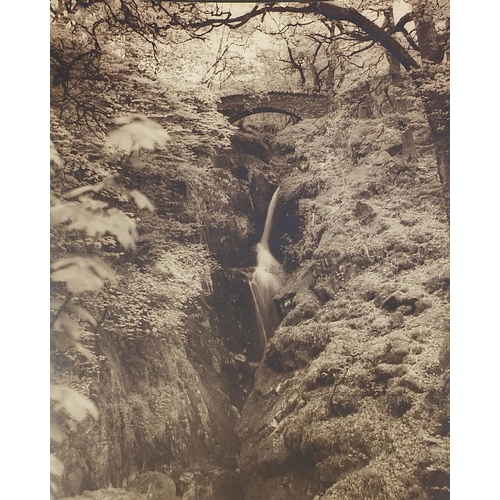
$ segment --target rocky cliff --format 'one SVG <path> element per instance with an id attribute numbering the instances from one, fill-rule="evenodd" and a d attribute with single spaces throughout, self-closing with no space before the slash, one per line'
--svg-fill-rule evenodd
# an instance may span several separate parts
<path id="1" fill-rule="evenodd" d="M 284 320 L 267 347 L 237 428 L 241 444 L 239 463 L 245 483 L 246 499 L 399 499 L 448 498 L 449 394 L 449 234 L 436 169 L 425 126 L 414 130 L 416 156 L 408 159 L 402 152 L 402 132 L 393 116 L 358 121 L 341 112 L 334 116 L 297 125 L 280 133 L 273 144 L 277 153 L 271 163 L 272 172 L 279 172 L 284 205 L 295 202 L 302 234 L 299 242 L 283 246 L 284 262 L 291 276 L 275 298 Z"/>

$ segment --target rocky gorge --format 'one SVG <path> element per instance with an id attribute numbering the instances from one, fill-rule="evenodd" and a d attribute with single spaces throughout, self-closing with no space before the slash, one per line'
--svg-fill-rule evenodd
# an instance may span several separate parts
<path id="1" fill-rule="evenodd" d="M 132 159 L 110 160 L 129 187 L 139 190 L 151 200 L 157 210 L 137 215 L 138 238 L 136 250 L 122 251 L 111 238 L 100 243 L 97 251 L 113 263 L 121 278 L 98 299 L 89 299 L 98 325 L 84 335 L 85 346 L 96 356 L 93 361 L 53 351 L 53 380 L 74 388 L 97 405 L 99 419 L 88 417 L 73 427 L 53 449 L 66 467 L 53 492 L 54 498 L 137 500 L 307 500 L 373 499 L 382 500 L 437 500 L 449 498 L 449 283 L 449 229 L 432 143 L 422 109 L 414 102 L 403 114 L 399 109 L 367 116 L 350 101 L 324 117 L 304 120 L 271 133 L 254 126 L 231 127 L 220 118 L 229 141 L 221 147 L 211 147 L 211 138 L 220 125 L 194 132 L 197 141 L 186 154 L 185 114 L 168 147 Z M 268 247 L 283 266 L 287 278 L 273 299 L 281 323 L 263 346 L 250 281 L 271 197 L 280 188 Z M 52 136 L 59 152 L 73 167 L 72 176 L 78 179 L 77 154 L 72 148 L 75 138 L 85 144 L 85 161 L 102 165 L 100 149 L 88 136 L 61 132 Z M 52 253 L 79 249 L 79 240 L 52 247 Z M 213 106 L 194 104 L 199 115 L 217 116 Z M 157 100 L 150 114 L 160 116 Z M 103 175 L 96 166 L 93 176 Z"/>

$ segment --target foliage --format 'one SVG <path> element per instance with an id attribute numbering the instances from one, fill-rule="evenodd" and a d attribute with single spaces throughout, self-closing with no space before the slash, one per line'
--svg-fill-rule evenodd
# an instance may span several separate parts
<path id="1" fill-rule="evenodd" d="M 75 202 L 60 202 L 57 198 L 53 197 L 54 204 L 51 208 L 51 225 L 55 225 L 67 223 L 66 229 L 84 231 L 88 237 L 99 238 L 108 234 L 113 235 L 125 249 L 134 248 L 137 236 L 136 223 L 120 210 L 112 207 L 106 202 L 82 195 L 93 192 L 97 193 L 105 189 L 114 191 L 126 200 L 132 199 L 139 208 L 146 208 L 153 211 L 155 207 L 146 197 L 136 190 L 128 190 L 119 184 L 116 177 L 112 176 L 95 185 L 82 186 L 74 189 L 64 194 L 63 198 L 79 198 Z M 109 278 L 110 272 L 101 265 L 94 264 L 92 271 L 103 278 Z M 56 270 L 69 265 L 82 265 L 75 262 L 65 262 L 54 264 Z M 71 271 L 67 269 L 61 274 L 66 274 Z M 55 281 L 67 281 L 64 279 L 58 279 Z"/>
<path id="2" fill-rule="evenodd" d="M 224 85 L 226 93 L 232 80 L 234 90 L 246 90 L 256 71 L 264 76 L 265 86 L 289 86 L 291 81 L 280 81 L 275 77 L 288 67 L 305 90 L 315 92 L 326 91 L 332 104 L 340 92 L 357 85 L 361 81 L 387 74 L 396 80 L 402 65 L 420 86 L 429 122 L 437 145 L 438 167 L 445 197 L 449 191 L 449 139 L 449 113 L 439 111 L 443 103 L 442 94 L 447 92 L 446 76 L 448 71 L 442 62 L 449 45 L 449 8 L 429 0 L 396 20 L 396 12 L 390 2 L 380 1 L 347 3 L 343 6 L 326 2 L 305 2 L 298 4 L 267 3 L 257 5 L 240 15 L 233 14 L 230 8 L 209 3 L 136 2 L 123 0 L 109 4 L 103 0 L 84 2 L 66 0 L 52 3 L 53 36 L 51 50 L 52 72 L 52 97 L 68 120 L 95 122 L 101 130 L 113 107 L 109 103 L 96 101 L 94 95 L 105 89 L 119 90 L 117 82 L 111 80 L 108 69 L 110 57 L 118 58 L 122 64 L 126 61 L 137 73 L 157 76 L 161 82 L 178 80 L 177 68 L 197 67 L 190 78 L 211 88 Z M 436 62 L 436 68 L 421 81 L 413 70 L 421 68 L 417 61 L 419 50 L 424 68 L 429 60 Z M 261 39 L 267 40 L 257 51 L 248 49 L 249 45 Z M 135 150 L 134 142 L 129 135 L 125 143 L 128 150 Z M 439 89 L 425 87 L 434 77 L 439 83 Z M 205 56 L 207 47 L 215 56 L 214 62 Z M 120 133 L 110 140 L 120 142 Z M 181 45 L 189 48 L 182 52 L 178 50 Z M 216 28 L 221 30 L 220 37 L 216 36 Z M 276 38 L 284 43 L 275 43 Z"/>
<path id="3" fill-rule="evenodd" d="M 107 282 L 116 282 L 116 275 L 112 268 L 96 255 L 69 255 L 58 258 L 51 265 L 51 276 L 53 297 L 51 301 L 51 339 L 53 347 L 56 351 L 63 352 L 74 350 L 91 362 L 95 356 L 82 342 L 82 323 L 87 323 L 93 329 L 99 324 L 89 311 L 78 303 L 79 298 L 91 292 L 100 292 Z M 117 208 L 109 208 L 108 203 L 92 198 L 90 194 L 102 193 L 107 190 L 112 191 L 124 198 L 133 200 L 141 208 L 155 209 L 150 201 L 137 190 L 128 190 L 121 185 L 113 175 L 94 185 L 84 185 L 61 194 L 60 198 L 75 200 L 70 202 L 62 202 L 54 193 L 52 194 L 51 225 L 64 227 L 66 231 L 80 231 L 90 237 L 97 239 L 107 235 L 113 236 L 125 248 L 133 248 L 137 237 L 135 222 Z M 51 387 L 51 440 L 56 443 L 62 443 L 67 429 L 75 429 L 75 422 L 81 422 L 89 415 L 94 419 L 98 418 L 99 412 L 94 403 L 71 387 L 53 383 Z M 64 168 L 64 164 L 51 140 L 51 159 L 53 175 Z M 62 476 L 64 469 L 60 460 L 51 454 L 51 474 L 58 477 Z M 139 137 L 139 146 L 152 147 L 150 142 L 141 142 Z M 158 139 L 158 125 L 154 124 L 153 128 Z M 57 486 L 52 482 L 52 490 L 57 492 Z M 58 287 L 59 283 L 63 284 L 63 288 Z"/>
<path id="4" fill-rule="evenodd" d="M 165 145 L 170 139 L 170 135 L 157 123 L 143 115 L 136 115 L 130 116 L 115 118 L 114 122 L 119 125 L 123 125 L 118 129 L 113 131 L 107 136 L 106 143 L 107 146 L 114 146 L 129 153 L 143 149 L 153 150 L 157 145 L 161 147 Z"/>
<path id="5" fill-rule="evenodd" d="M 304 85 L 306 90 L 327 88 L 328 67 L 334 72 L 336 91 L 350 90 L 359 80 L 387 70 L 383 52 L 360 27 L 346 20 L 324 24 L 312 4 L 284 6 L 281 14 L 270 4 L 252 17 L 254 24 L 227 18 L 222 7 L 175 2 L 89 1 L 60 0 L 52 2 L 51 93 L 56 129 L 52 139 L 58 146 L 64 142 L 64 156 L 51 144 L 53 249 L 51 318 L 53 354 L 85 368 L 96 362 L 92 347 L 92 332 L 102 327 L 103 318 L 112 321 L 111 334 L 119 338 L 124 358 L 163 344 L 166 336 L 173 336 L 171 355 L 181 357 L 187 342 L 185 323 L 192 319 L 196 298 L 211 279 L 205 248 L 199 244 L 199 227 L 207 210 L 223 212 L 229 205 L 229 181 L 218 179 L 202 165 L 203 157 L 228 145 L 232 130 L 216 110 L 217 96 L 213 88 L 261 91 L 277 84 L 295 88 L 294 77 L 278 79 L 286 59 L 288 42 L 296 63 L 303 64 L 309 78 L 316 71 L 323 79 Z M 381 236 L 370 240 L 353 216 L 352 203 L 344 198 L 348 187 L 355 186 L 356 179 L 348 176 L 351 165 L 345 146 L 351 118 L 345 113 L 294 128 L 295 137 L 280 138 L 304 172 L 295 172 L 297 192 L 309 192 L 309 198 L 323 196 L 319 203 L 305 198 L 299 206 L 307 221 L 308 238 L 289 250 L 299 266 L 306 252 L 318 260 L 324 257 L 325 267 L 309 268 L 319 275 L 331 268 L 329 258 L 338 246 L 357 238 L 356 253 L 339 252 L 337 264 L 357 257 L 365 263 L 387 269 L 396 261 L 384 257 L 399 254 L 415 263 L 431 245 L 411 245 L 411 255 L 397 246 L 398 239 L 417 232 L 396 220 L 405 207 L 377 209 Z M 193 401 L 184 388 L 158 385 L 147 398 L 133 393 L 127 412 L 132 421 L 124 433 L 138 430 L 148 444 L 168 434 L 165 421 L 184 437 L 176 443 L 184 448 L 193 430 L 173 416 L 169 391 L 176 394 L 174 402 L 183 416 L 198 407 L 208 415 L 208 408 Z M 364 464 L 370 436 L 383 445 L 384 440 L 372 432 L 366 412 L 360 421 L 356 416 L 335 425 L 314 423 L 301 451 L 308 453 L 335 445 L 343 454 L 337 461 L 323 464 L 324 470 Z M 52 395 L 53 443 L 59 444 L 76 423 L 99 416 L 90 389 L 54 384 Z M 273 346 L 293 352 L 295 344 L 316 356 L 339 331 L 325 322 L 282 329 L 289 337 L 275 337 Z M 385 470 L 361 469 L 349 484 L 339 483 L 339 490 L 348 495 L 400 498 L 402 481 L 390 479 Z M 314 303 L 310 310 L 329 320 L 349 316 L 346 328 L 351 336 L 362 307 L 375 307 L 371 303 L 359 306 L 358 298 L 327 303 L 320 312 Z M 275 42 L 248 58 L 248 47 L 261 19 L 281 16 L 279 30 L 273 32 Z M 160 361 L 133 365 L 135 380 L 156 385 Z M 408 187 L 408 173 L 389 176 L 385 171 L 366 193 L 367 199 L 387 184 Z M 438 70 L 435 84 L 428 78 L 421 86 L 425 96 L 447 98 L 447 83 Z M 385 402 L 393 417 L 406 399 L 406 391 L 395 390 Z M 360 12 L 375 20 L 387 3 L 369 2 L 378 15 L 369 14 L 368 2 L 358 2 Z M 157 206 L 163 210 L 161 224 L 146 212 L 140 219 L 133 214 L 137 208 L 152 212 Z M 188 363 L 177 363 L 167 370 L 178 370 L 183 381 L 193 371 Z M 407 37 L 386 31 L 415 58 Z M 121 148 L 129 157 L 101 153 L 104 136 L 109 149 Z M 393 272 L 394 279 L 415 279 L 409 267 Z M 63 473 L 62 465 L 54 455 L 51 459 L 52 473 L 59 478 Z M 80 140 L 84 126 L 90 127 L 98 140 Z M 317 254 L 312 254 L 325 230 L 322 224 L 330 227 Z M 120 128 L 108 134 L 108 124 L 113 119 Z M 250 89 L 257 72 L 266 78 Z M 156 146 L 166 146 L 159 157 L 151 152 Z M 183 209 L 177 215 L 168 209 L 175 204 Z M 155 184 L 147 198 L 140 190 Z M 206 56 L 216 46 L 215 62 Z M 174 179 L 181 193 L 173 196 Z M 118 280 L 116 269 L 128 271 Z M 320 184 L 313 178 L 328 173 Z M 331 433 L 335 438 L 334 444 L 326 444 Z M 300 72 L 292 67 L 296 79 L 299 83 Z M 135 248 L 135 262 L 127 258 Z M 195 387 L 200 382 L 194 376 L 190 383 Z M 191 203 L 179 204 L 184 195 Z"/>
<path id="6" fill-rule="evenodd" d="M 102 260 L 94 257 L 84 257 L 76 256 L 60 259 L 51 265 L 52 273 L 51 278 L 53 282 L 65 282 L 67 290 L 74 296 L 87 291 L 98 291 L 103 287 L 105 280 L 114 281 L 115 276 L 111 268 L 105 264 Z M 60 315 L 54 323 L 54 327 L 57 331 L 63 322 L 68 323 L 69 317 Z M 89 322 L 95 326 L 95 321 L 91 315 L 80 314 L 81 319 L 89 319 Z M 81 216 L 77 213 L 69 216 L 77 221 Z M 67 324 L 63 331 L 71 332 L 74 329 Z M 96 236 L 92 233 L 91 236 Z"/>
<path id="7" fill-rule="evenodd" d="M 294 88 L 299 88 L 307 92 L 328 94 L 332 100 L 340 91 L 348 89 L 359 82 L 387 73 L 387 62 L 384 57 L 384 51 L 373 43 L 366 35 L 362 36 L 360 30 L 351 28 L 339 21 L 333 21 L 315 17 L 304 13 L 285 13 L 278 15 L 274 24 L 270 23 L 264 24 L 264 30 L 271 36 L 278 37 L 281 41 L 278 59 L 284 66 L 283 71 L 294 78 Z M 383 17 L 382 7 L 374 18 Z M 361 6 L 356 7 L 362 11 Z"/>
<path id="8" fill-rule="evenodd" d="M 203 44 L 194 42 L 189 47 L 192 51 L 184 50 L 187 35 L 175 30 L 184 16 L 196 18 L 201 9 L 189 4 L 163 6 L 147 2 L 136 3 L 126 0 L 111 3 L 99 0 L 87 2 L 65 1 L 51 1 L 51 104 L 58 109 L 59 117 L 70 123 L 83 123 L 103 133 L 107 123 L 120 108 L 107 100 L 113 93 L 121 94 L 127 99 L 131 98 L 120 84 L 125 79 L 122 71 L 128 66 L 136 82 L 141 82 L 141 76 L 157 77 L 163 82 L 168 81 L 180 90 L 185 90 L 186 69 L 195 67 L 200 69 L 193 74 L 203 73 L 205 62 Z M 136 109 L 137 114 L 147 114 L 144 110 Z M 163 12 L 165 16 L 158 15 L 158 11 Z M 113 71 L 118 65 L 119 71 Z"/>
<path id="9" fill-rule="evenodd" d="M 209 183 L 215 196 L 225 196 L 214 183 L 213 176 L 199 161 L 214 150 L 227 147 L 233 130 L 225 117 L 216 112 L 217 94 L 159 70 L 145 56 L 139 76 L 133 57 L 107 54 L 101 58 L 103 80 L 79 83 L 80 97 L 100 106 L 105 113 L 96 123 L 80 118 L 70 100 L 63 103 L 55 95 L 51 112 L 52 138 L 62 155 L 51 144 L 52 300 L 52 384 L 75 390 L 90 403 L 99 401 L 100 423 L 87 430 L 96 442 L 86 443 L 72 431 L 77 422 L 64 407 L 53 402 L 52 421 L 56 437 L 64 436 L 63 442 L 52 440 L 52 451 L 67 464 L 70 453 L 71 465 L 92 463 L 90 475 L 116 465 L 115 451 L 127 465 L 143 457 L 121 457 L 120 453 L 136 446 L 139 433 L 151 444 L 152 436 L 160 436 L 185 450 L 187 437 L 177 444 L 174 436 L 190 432 L 185 428 L 162 433 L 156 405 L 145 426 L 125 417 L 132 411 L 117 393 L 103 399 L 100 390 L 110 390 L 109 373 L 117 369 L 110 357 L 118 356 L 125 365 L 131 360 L 128 381 L 135 380 L 137 392 L 134 409 L 153 405 L 142 384 L 157 384 L 159 372 L 165 377 L 184 361 L 182 377 L 172 374 L 172 387 L 163 395 L 178 391 L 182 414 L 202 413 L 205 422 L 209 415 L 204 405 L 211 399 L 205 394 L 196 411 L 186 395 L 186 388 L 178 389 L 175 381 L 198 375 L 185 358 L 186 326 L 194 306 L 194 299 L 210 279 L 210 260 L 206 249 L 199 245 L 199 218 L 206 209 L 200 201 L 200 210 L 194 213 L 181 211 L 180 206 L 186 196 L 196 200 Z M 102 428 L 108 433 L 110 414 L 123 418 L 127 425 L 122 431 L 125 441 L 115 446 L 120 450 L 108 449 L 101 441 Z M 168 345 L 173 359 L 170 367 L 164 362 L 139 359 L 138 345 L 159 355 Z M 54 473 L 65 484 L 67 474 L 54 456 Z M 171 418 L 172 408 L 166 400 L 160 410 Z M 199 379 L 186 381 L 187 390 L 199 386 Z M 115 50 L 133 48 L 125 41 L 115 45 Z M 103 338 L 113 343 L 112 354 L 103 345 Z M 80 444 L 75 455 L 68 447 Z M 82 447 L 86 456 L 79 462 Z M 83 419 L 78 430 L 89 423 Z M 143 210 L 139 218 L 135 213 L 137 209 Z"/>
<path id="10" fill-rule="evenodd" d="M 167 61 L 171 73 L 180 74 L 192 73 L 197 82 L 242 91 L 241 85 L 251 85 L 253 75 L 257 70 L 262 78 L 254 84 L 278 85 L 289 91 L 289 79 L 278 82 L 275 76 L 286 74 L 287 68 L 307 90 L 316 91 L 340 85 L 349 73 L 355 78 L 366 78 L 367 74 L 381 59 L 378 43 L 401 59 L 407 69 L 418 66 L 410 53 L 416 44 L 405 50 L 400 44 L 400 36 L 406 24 L 395 27 L 389 23 L 391 5 L 387 1 L 358 2 L 345 8 L 319 3 L 288 4 L 261 4 L 241 14 L 243 7 L 230 7 L 207 3 L 155 2 L 137 4 L 124 0 L 109 5 L 101 0 L 83 3 L 67 0 L 51 6 L 54 38 L 52 54 L 54 87 L 61 87 L 63 97 L 77 102 L 72 94 L 70 82 L 76 79 L 85 85 L 101 85 L 88 75 L 101 71 L 104 54 L 113 53 L 121 58 L 141 59 L 138 68 L 142 71 L 152 70 L 159 75 Z M 215 54 L 213 63 L 205 54 Z M 182 57 L 178 50 L 182 43 Z M 374 56 L 365 56 L 372 51 Z"/>
<path id="11" fill-rule="evenodd" d="M 327 491 L 325 495 L 321 496 L 321 500 L 354 500 L 362 498 L 369 498 L 373 500 L 385 500 L 389 498 L 395 500 L 416 500 L 423 497 L 421 489 L 412 484 L 411 477 L 408 473 L 406 483 L 385 467 L 382 469 L 369 466 L 354 472 Z"/>

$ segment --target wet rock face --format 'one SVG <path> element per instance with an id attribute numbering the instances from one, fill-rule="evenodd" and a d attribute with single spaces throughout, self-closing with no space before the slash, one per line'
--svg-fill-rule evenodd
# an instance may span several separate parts
<path id="1" fill-rule="evenodd" d="M 112 484 L 123 486 L 128 478 L 141 470 L 154 470 L 166 464 L 183 470 L 193 461 L 204 457 L 214 465 L 229 469 L 236 469 L 236 442 L 232 431 L 238 415 L 230 394 L 229 375 L 224 369 L 225 356 L 221 348 L 215 326 L 211 330 L 205 322 L 214 313 L 205 305 L 193 305 L 185 327 L 190 336 L 181 351 L 175 343 L 147 337 L 141 341 L 135 339 L 127 341 L 107 335 L 100 338 L 99 352 L 103 359 L 98 390 L 100 396 L 107 395 L 100 405 L 100 419 L 89 429 L 89 422 L 82 423 L 84 432 L 78 430 L 72 436 L 65 453 L 70 457 L 63 481 L 64 491 L 71 495 Z M 242 384 L 237 378 L 238 391 Z"/>
<path id="2" fill-rule="evenodd" d="M 257 361 L 261 359 L 263 350 L 260 341 L 254 303 L 249 284 L 249 272 L 237 269 L 215 270 L 212 277 L 214 307 L 218 320 L 219 333 L 230 352 L 242 354 L 251 361 Z"/>
<path id="3" fill-rule="evenodd" d="M 270 157 L 269 145 L 262 135 L 257 133 L 255 130 L 238 130 L 231 138 L 232 145 L 236 151 L 246 154 L 254 156 L 266 163 L 269 161 Z"/>
<path id="4" fill-rule="evenodd" d="M 253 206 L 259 217 L 265 221 L 267 211 L 272 195 L 276 188 L 269 182 L 269 178 L 259 171 L 254 171 L 251 177 L 250 190 Z"/>
<path id="5" fill-rule="evenodd" d="M 205 240 L 210 250 L 214 255 L 222 266 L 227 267 L 247 267 L 251 265 L 252 259 L 252 248 L 257 242 L 257 236 L 254 224 L 250 220 L 247 216 L 241 215 L 233 216 L 217 216 L 210 220 L 204 219 L 204 232 Z"/>
<path id="6" fill-rule="evenodd" d="M 208 207 L 209 211 L 202 219 L 203 229 L 205 240 L 210 250 L 221 265 L 227 268 L 243 268 L 255 265 L 255 255 L 253 248 L 258 242 L 262 233 L 269 203 L 276 187 L 270 176 L 266 164 L 267 154 L 261 154 L 267 147 L 262 137 L 254 132 L 237 132 L 233 140 L 233 149 L 220 154 L 214 158 L 213 163 L 217 168 L 215 174 L 218 178 L 217 185 L 213 191 L 209 189 L 202 192 L 196 191 L 192 195 L 200 198 L 199 202 L 203 207 Z M 226 189 L 221 197 L 221 188 L 225 185 Z"/>

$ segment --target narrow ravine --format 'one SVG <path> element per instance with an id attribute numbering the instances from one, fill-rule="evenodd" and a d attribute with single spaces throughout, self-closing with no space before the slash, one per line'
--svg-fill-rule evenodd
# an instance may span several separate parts
<path id="1" fill-rule="evenodd" d="M 390 119 L 354 120 L 341 113 L 285 128 L 268 145 L 256 131 L 235 132 L 232 148 L 206 158 L 197 178 L 181 169 L 165 176 L 166 196 L 154 200 L 166 214 L 147 219 L 138 247 L 141 265 L 125 263 L 127 281 L 148 299 L 148 316 L 141 314 L 159 333 L 140 337 L 134 330 L 127 338 L 103 327 L 97 345 L 100 354 L 99 379 L 92 379 L 91 389 L 102 397 L 101 418 L 85 436 L 73 434 L 65 453 L 73 453 L 75 467 L 68 469 L 61 498 L 197 500 L 292 500 L 352 498 L 439 499 L 447 497 L 446 447 L 449 440 L 447 316 L 447 226 L 423 128 L 418 146 L 421 156 L 417 167 L 407 168 L 401 159 L 386 152 L 395 150 L 401 136 Z M 129 177 L 153 198 L 159 187 L 141 172 Z M 108 304 L 113 318 L 119 317 L 123 294 L 116 290 L 116 301 Z M 158 246 L 166 220 L 172 229 L 162 250 Z M 106 454 L 106 443 L 114 443 L 114 449 Z M 415 429 L 419 429 L 421 439 L 415 442 Z"/>
<path id="2" fill-rule="evenodd" d="M 66 464 L 64 473 L 54 486 L 57 498 L 79 495 L 85 491 L 98 492 L 109 487 L 134 489 L 145 480 L 143 474 L 154 473 L 155 478 L 166 476 L 175 486 L 175 495 L 208 495 L 210 491 L 218 498 L 241 498 L 237 469 L 237 441 L 234 435 L 235 424 L 244 401 L 252 385 L 255 368 L 262 358 L 259 326 L 248 278 L 256 263 L 255 246 L 258 242 L 274 186 L 258 168 L 266 164 L 258 157 L 225 148 L 216 155 L 198 154 L 199 167 L 193 166 L 191 159 L 182 160 L 182 152 L 172 161 L 171 150 L 150 155 L 146 166 L 127 163 L 122 182 L 143 192 L 157 209 L 154 213 L 141 213 L 137 248 L 132 252 L 121 252 L 110 246 L 102 246 L 102 257 L 112 262 L 121 277 L 117 283 L 110 285 L 106 295 L 86 305 L 100 321 L 84 338 L 85 345 L 95 356 L 91 362 L 77 356 L 68 360 L 64 354 L 55 353 L 53 380 L 69 386 L 78 382 L 77 390 L 95 404 L 99 414 L 95 421 L 89 417 L 67 429 L 63 440 L 52 444 L 52 451 Z M 61 156 L 67 157 L 75 140 L 54 134 Z"/>

